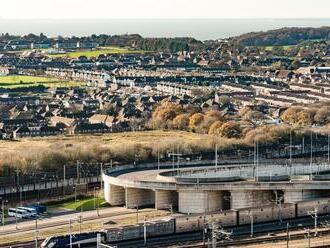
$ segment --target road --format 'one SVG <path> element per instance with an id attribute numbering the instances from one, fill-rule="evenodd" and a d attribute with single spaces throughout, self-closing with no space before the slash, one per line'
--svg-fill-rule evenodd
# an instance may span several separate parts
<path id="1" fill-rule="evenodd" d="M 85 222 L 97 219 L 102 219 L 111 217 L 116 216 L 120 216 L 135 213 L 135 209 L 128 209 L 120 207 L 112 207 L 110 208 L 100 209 L 99 212 L 100 217 L 95 210 L 91 211 L 68 213 L 70 214 L 64 214 L 57 216 L 46 217 L 38 220 L 38 229 L 41 230 L 47 228 L 56 227 L 66 225 L 68 225 L 70 219 L 74 220 L 78 219 L 81 214 L 83 222 Z M 4 235 L 16 233 L 22 233 L 28 231 L 35 230 L 35 220 L 21 220 L 17 225 L 17 230 L 16 227 L 16 223 L 9 224 L 4 226 L 0 229 L 0 235 Z M 139 212 L 149 212 L 154 211 L 151 209 L 143 209 Z"/>
<path id="2" fill-rule="evenodd" d="M 72 219 L 72 228 L 73 232 L 79 232 L 80 226 L 82 231 L 102 230 L 104 228 L 111 227 L 117 223 L 121 225 L 135 224 L 136 218 L 136 210 L 117 207 L 115 208 L 108 208 L 100 210 L 100 216 L 97 216 L 96 210 L 83 212 L 82 225 L 78 223 L 80 212 L 50 218 L 46 218 L 38 221 L 38 237 L 43 238 L 56 235 L 61 235 L 68 232 L 69 228 L 69 220 Z M 0 228 L 1 230 L 0 234 L 0 247 L 4 247 L 1 244 L 5 244 L 9 247 L 13 245 L 20 247 L 19 242 L 30 243 L 29 241 L 33 240 L 35 236 L 35 220 L 30 220 L 19 223 L 19 228 L 17 231 L 14 223 Z M 153 209 L 141 209 L 139 212 L 139 222 L 143 219 L 142 215 L 146 215 L 149 218 L 161 219 L 170 213 L 163 211 L 159 211 L 157 212 Z"/>

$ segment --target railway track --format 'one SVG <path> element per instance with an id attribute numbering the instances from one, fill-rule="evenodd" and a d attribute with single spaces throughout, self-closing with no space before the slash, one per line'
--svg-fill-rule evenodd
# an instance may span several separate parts
<path id="1" fill-rule="evenodd" d="M 286 236 L 280 235 L 282 236 L 265 237 L 261 238 L 257 238 L 240 240 L 229 241 L 221 242 L 217 242 L 217 247 L 233 247 L 237 246 L 250 245 L 257 244 L 275 242 L 284 241 L 288 240 Z M 203 248 L 207 247 L 207 244 L 203 245 L 202 243 L 197 243 L 199 244 L 187 244 L 185 245 L 181 244 L 180 247 L 185 248 Z M 306 233 L 299 233 L 297 234 L 291 234 L 289 240 L 297 240 L 306 238 Z M 330 230 L 326 230 L 322 231 L 318 231 L 318 235 L 328 235 L 330 234 Z M 310 231 L 310 238 L 314 237 L 314 231 Z M 329 247 L 329 245 L 325 245 L 327 246 L 318 246 L 321 247 Z"/>
<path id="2" fill-rule="evenodd" d="M 0 245 L 1 248 L 35 248 L 35 241 L 32 241 L 28 242 L 22 242 L 14 244 L 12 244 Z M 38 246 L 40 246 L 40 244 L 41 244 L 43 240 L 39 240 L 38 242 Z"/>

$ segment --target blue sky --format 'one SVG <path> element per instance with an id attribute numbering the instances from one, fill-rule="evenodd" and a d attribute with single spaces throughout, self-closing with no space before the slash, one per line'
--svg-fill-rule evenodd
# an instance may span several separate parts
<path id="1" fill-rule="evenodd" d="M 7 0 L 1 1 L 0 13 L 0 17 L 4 18 L 23 19 L 37 19 L 41 18 L 64 19 L 76 19 L 125 18 L 330 18 L 330 0 L 225 0 Z"/>

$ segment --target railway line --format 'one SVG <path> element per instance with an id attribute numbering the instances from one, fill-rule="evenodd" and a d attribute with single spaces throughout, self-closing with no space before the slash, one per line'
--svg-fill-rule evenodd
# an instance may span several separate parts
<path id="1" fill-rule="evenodd" d="M 128 211 L 124 211 L 118 212 L 114 214 L 103 214 L 98 217 L 94 216 L 89 216 L 81 219 L 84 223 L 85 222 L 96 220 L 96 219 L 101 221 L 102 220 L 112 217 L 116 217 L 121 216 L 125 217 L 125 216 L 134 214 L 136 214 L 131 211 L 126 210 Z M 68 220 L 64 221 L 59 221 L 51 224 L 43 223 L 38 224 L 38 228 L 39 230 L 51 228 L 60 227 L 68 225 Z M 33 231 L 35 230 L 35 225 L 32 225 L 25 228 L 19 228 L 18 230 L 0 231 L 0 235 L 7 235 L 11 234 L 18 233 Z M 152 210 L 140 210 L 139 213 L 148 213 L 154 211 Z M 25 222 L 19 222 L 22 224 Z"/>
<path id="2" fill-rule="evenodd" d="M 286 241 L 287 237 L 283 235 L 279 236 L 269 237 L 267 237 L 248 239 L 231 241 L 219 242 L 217 242 L 217 247 L 233 247 L 247 245 L 251 245 L 265 243 L 269 243 L 282 241 Z M 297 240 L 306 239 L 306 234 L 304 233 L 298 233 L 300 234 L 296 234 L 290 235 L 289 241 Z M 200 243 L 196 244 L 180 245 L 180 247 L 185 248 L 204 248 L 208 246 Z M 330 234 L 330 230 L 325 230 L 327 231 L 318 231 L 319 235 L 328 235 Z M 314 231 L 310 231 L 310 238 L 314 237 Z M 326 246 L 317 246 L 320 247 L 329 247 L 329 245 L 324 245 Z"/>
<path id="3" fill-rule="evenodd" d="M 247 225 L 239 227 L 228 228 L 227 231 L 233 231 L 234 241 L 218 242 L 219 246 L 224 247 L 233 247 L 243 245 L 250 245 L 271 242 L 286 241 L 286 235 L 280 235 L 279 232 L 283 232 L 286 228 L 286 222 L 281 224 L 277 220 L 277 222 L 264 223 L 256 224 L 254 228 L 254 233 L 259 236 L 255 238 L 248 238 L 250 231 L 250 225 Z M 151 238 L 147 238 L 147 243 L 145 247 L 154 248 L 159 248 L 171 246 L 174 246 L 186 248 L 208 247 L 202 244 L 203 235 L 201 231 L 198 232 L 184 233 Z M 312 228 L 314 221 L 310 218 L 299 218 L 297 219 L 289 220 L 290 225 L 289 232 L 300 230 L 303 228 Z M 144 240 L 132 240 L 114 244 L 119 248 L 135 248 L 144 246 Z M 31 242 L 14 243 L 9 243 L 5 245 L 0 245 L 1 248 L 35 248 L 35 241 L 29 241 Z M 300 233 L 290 234 L 290 240 L 296 240 L 305 238 L 306 233 L 301 231 Z M 330 228 L 325 230 L 319 230 L 318 234 L 323 236 L 330 234 Z M 329 220 L 329 215 L 320 216 L 320 223 Z M 260 237 L 262 235 L 266 235 L 271 232 L 275 232 L 279 235 L 268 237 Z M 314 231 L 311 229 L 310 236 L 314 236 Z M 43 240 L 39 240 L 39 245 Z"/>

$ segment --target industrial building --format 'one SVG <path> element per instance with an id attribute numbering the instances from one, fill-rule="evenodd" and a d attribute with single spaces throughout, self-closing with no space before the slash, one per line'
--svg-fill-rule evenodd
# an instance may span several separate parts
<path id="1" fill-rule="evenodd" d="M 113 206 L 123 205 L 129 208 L 148 206 L 153 206 L 157 209 L 177 208 L 179 212 L 187 214 L 209 212 L 223 210 L 232 210 L 246 208 L 253 208 L 268 205 L 275 202 L 294 203 L 312 199 L 316 199 L 328 196 L 330 187 L 330 175 L 326 174 L 330 172 L 328 164 L 297 164 L 293 165 L 283 164 L 276 164 L 271 162 L 262 164 L 236 164 L 216 166 L 208 164 L 201 165 L 186 164 L 181 166 L 168 164 L 160 166 L 151 164 L 145 165 L 130 165 L 107 169 L 103 174 L 105 200 Z"/>

